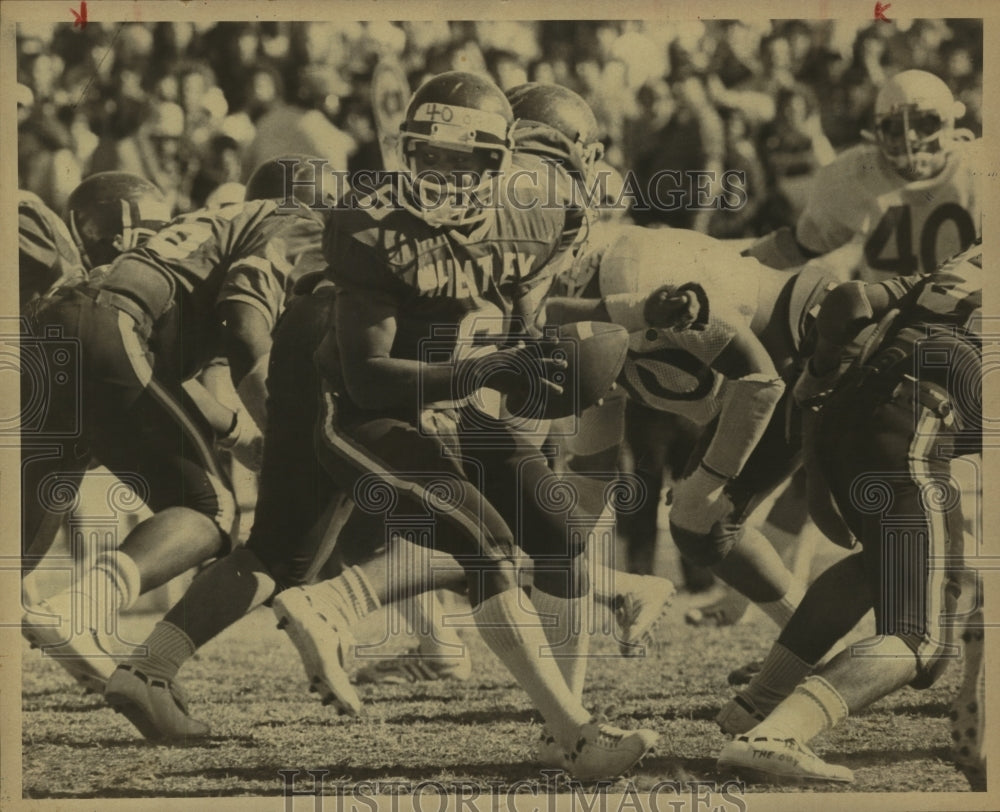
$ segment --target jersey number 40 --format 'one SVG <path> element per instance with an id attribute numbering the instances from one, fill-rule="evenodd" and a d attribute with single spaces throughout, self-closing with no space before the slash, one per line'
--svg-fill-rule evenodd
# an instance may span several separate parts
<path id="1" fill-rule="evenodd" d="M 955 247 L 958 251 L 971 244 L 976 238 L 977 230 L 970 213 L 957 203 L 949 202 L 936 207 L 925 220 L 919 236 L 919 247 L 914 245 L 911 207 L 907 205 L 891 206 L 885 213 L 865 243 L 865 258 L 869 268 L 897 275 L 909 275 L 919 271 L 928 272 L 932 271 L 953 252 L 937 257 L 937 246 L 940 229 L 947 222 L 953 223 L 957 230 L 960 245 Z M 895 234 L 895 256 L 882 256 L 884 248 Z"/>

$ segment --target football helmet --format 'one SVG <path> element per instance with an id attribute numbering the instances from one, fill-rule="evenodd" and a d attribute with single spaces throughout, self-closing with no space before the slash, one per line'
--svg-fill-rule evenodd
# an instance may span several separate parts
<path id="1" fill-rule="evenodd" d="M 884 84 L 877 95 L 874 112 L 875 140 L 884 156 L 900 174 L 911 180 L 928 180 L 943 171 L 947 159 L 950 142 L 955 140 L 955 120 L 964 114 L 965 106 L 955 99 L 945 82 L 933 74 L 919 70 L 908 70 L 895 75 Z"/>
<path id="2" fill-rule="evenodd" d="M 471 224 L 483 219 L 495 175 L 508 169 L 512 148 L 513 111 L 502 91 L 488 78 L 472 73 L 455 71 L 440 74 L 430 79 L 412 95 L 400 128 L 399 146 L 402 164 L 410 171 L 403 173 L 404 191 L 400 201 L 403 206 L 431 225 L 450 226 Z"/>
<path id="3" fill-rule="evenodd" d="M 93 268 L 110 263 L 121 253 L 136 247 L 167 225 L 170 220 L 170 208 L 159 189 L 151 182 L 137 175 L 124 172 L 105 172 L 92 175 L 79 184 L 68 198 L 66 220 L 73 238 L 87 267 Z"/>
<path id="4" fill-rule="evenodd" d="M 600 128 L 592 110 L 584 99 L 571 90 L 560 85 L 535 82 L 517 86 L 506 92 L 517 121 L 514 136 L 516 149 L 556 160 L 565 168 L 576 170 L 589 185 L 598 162 L 603 155 L 604 147 L 599 138 Z"/>
<path id="5" fill-rule="evenodd" d="M 312 155 L 292 153 L 267 160 L 258 166 L 247 181 L 244 197 L 246 201 L 271 199 L 281 201 L 281 208 L 296 208 L 291 201 L 297 201 L 305 206 L 314 208 L 322 206 L 332 201 L 333 196 L 325 193 L 322 182 L 327 163 L 324 159 Z"/>
<path id="6" fill-rule="evenodd" d="M 590 223 L 595 220 L 594 211 L 603 201 L 604 189 L 597 188 L 597 177 L 611 168 L 599 163 L 603 155 L 604 147 L 599 138 L 600 127 L 590 107 L 582 97 L 561 85 L 535 82 L 520 85 L 509 90 L 507 94 L 516 118 L 514 133 L 515 149 L 552 161 L 567 173 L 563 176 L 562 197 L 567 204 L 567 217 L 563 244 L 583 245 L 588 238 Z"/>

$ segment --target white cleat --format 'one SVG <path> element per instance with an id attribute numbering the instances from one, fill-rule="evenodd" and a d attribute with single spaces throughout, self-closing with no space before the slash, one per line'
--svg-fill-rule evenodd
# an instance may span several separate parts
<path id="1" fill-rule="evenodd" d="M 32 647 L 40 649 L 44 657 L 52 659 L 60 665 L 90 693 L 103 693 L 107 681 L 116 667 L 116 663 L 107 643 L 95 627 L 97 618 L 90 599 L 86 594 L 74 591 L 59 594 L 30 608 L 22 617 L 22 634 Z M 83 614 L 82 623 L 77 619 L 81 610 Z"/>
<path id="2" fill-rule="evenodd" d="M 171 680 L 149 676 L 134 666 L 123 664 L 116 669 L 109 679 L 105 692 L 105 699 L 112 708 L 126 717 L 147 740 L 155 742 L 174 742 L 207 736 L 210 730 L 208 725 L 191 717 L 188 712 L 186 699 L 178 684 Z"/>
<path id="3" fill-rule="evenodd" d="M 344 668 L 344 633 L 335 627 L 330 619 L 315 606 L 306 588 L 296 587 L 282 592 L 274 599 L 273 610 L 278 622 L 278 628 L 286 632 L 298 651 L 310 684 L 309 690 L 320 694 L 324 705 L 334 705 L 338 713 L 356 716 L 362 712 L 362 703 Z"/>
<path id="4" fill-rule="evenodd" d="M 567 752 L 558 742 L 545 725 L 543 727 L 536 748 L 535 756 L 537 763 L 546 768 L 565 770 L 569 770 L 569 761 Z"/>
<path id="5" fill-rule="evenodd" d="M 972 789 L 978 791 L 986 791 L 986 756 L 984 748 L 985 688 L 983 609 L 979 608 L 969 619 L 962 634 L 964 666 L 962 683 L 950 709 L 949 715 L 951 727 L 952 754 L 956 764 L 968 780 Z"/>
<path id="6" fill-rule="evenodd" d="M 655 731 L 644 729 L 630 731 L 621 729 L 595 719 L 579 728 L 577 743 L 567 754 L 567 770 L 573 778 L 583 781 L 617 778 L 639 763 L 641 759 L 651 751 L 659 737 Z"/>
<path id="7" fill-rule="evenodd" d="M 765 781 L 826 781 L 849 783 L 854 781 L 853 771 L 845 767 L 826 763 L 809 748 L 794 738 L 782 738 L 740 735 L 725 746 L 719 756 L 718 767 L 752 778 L 759 778 Z"/>
<path id="8" fill-rule="evenodd" d="M 717 724 L 723 733 L 731 735 L 737 735 L 749 732 L 764 720 L 765 714 L 761 711 L 743 695 L 737 694 L 723 707 L 715 718 Z"/>
<path id="9" fill-rule="evenodd" d="M 623 657 L 643 657 L 656 645 L 652 632 L 656 624 L 670 605 L 676 591 L 672 582 L 667 579 L 655 576 L 634 576 L 636 579 L 634 587 L 622 593 L 614 615 L 620 631 L 619 648 Z"/>
<path id="10" fill-rule="evenodd" d="M 467 649 L 463 646 L 462 655 L 431 655 L 414 648 L 400 655 L 370 663 L 357 671 L 354 676 L 354 683 L 359 684 L 373 684 L 396 685 L 427 681 L 466 681 L 471 677 L 472 663 Z"/>

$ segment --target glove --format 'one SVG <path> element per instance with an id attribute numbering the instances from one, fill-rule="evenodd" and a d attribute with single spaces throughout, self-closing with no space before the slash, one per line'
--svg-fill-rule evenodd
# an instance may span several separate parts
<path id="1" fill-rule="evenodd" d="M 722 521 L 733 509 L 732 503 L 723 490 L 729 480 L 710 472 L 700 465 L 694 473 L 677 483 L 672 490 L 673 496 L 670 521 L 679 527 L 695 533 L 707 533 L 717 521 Z"/>
<path id="2" fill-rule="evenodd" d="M 262 463 L 264 439 L 256 424 L 250 416 L 244 409 L 240 408 L 235 412 L 233 423 L 228 433 L 217 440 L 217 446 L 222 450 L 227 451 L 242 465 L 257 474 L 260 470 Z"/>

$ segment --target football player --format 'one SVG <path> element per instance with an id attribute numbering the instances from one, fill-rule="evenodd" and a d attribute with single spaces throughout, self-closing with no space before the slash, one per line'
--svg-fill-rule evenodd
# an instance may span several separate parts
<path id="1" fill-rule="evenodd" d="M 807 205 L 795 228 L 796 241 L 808 258 L 823 254 L 830 269 L 843 277 L 879 281 L 894 276 L 933 271 L 942 261 L 969 246 L 981 233 L 981 180 L 983 169 L 982 142 L 966 130 L 955 130 L 955 122 L 965 110 L 941 79 L 925 71 L 907 70 L 892 76 L 878 92 L 874 110 L 874 134 L 867 133 L 869 142 L 849 149 L 817 173 Z"/>
<path id="2" fill-rule="evenodd" d="M 316 353 L 324 381 L 318 451 L 336 480 L 353 492 L 356 506 L 379 524 L 433 518 L 432 548 L 454 555 L 466 571 L 474 620 L 486 644 L 501 658 L 541 712 L 554 741 L 546 761 L 582 779 L 617 775 L 638 761 L 657 738 L 653 731 L 624 731 L 592 718 L 571 686 L 582 680 L 589 637 L 578 624 L 589 591 L 585 556 L 578 536 L 568 533 L 568 522 L 594 523 L 602 510 L 557 503 L 546 496 L 558 481 L 537 446 L 505 420 L 497 393 L 512 398 L 553 391 L 565 362 L 515 345 L 482 353 L 482 345 L 507 346 L 532 329 L 552 276 L 548 265 L 563 245 L 564 208 L 546 205 L 542 163 L 512 154 L 513 112 L 503 93 L 487 79 L 455 71 L 432 78 L 412 95 L 399 144 L 409 173 L 330 214 L 323 242 L 337 288 L 335 329 Z M 274 611 L 302 653 L 307 672 L 325 692 L 337 693 L 324 679 L 339 642 L 335 630 L 317 617 L 318 610 L 349 628 L 379 603 L 379 589 L 354 566 L 330 582 L 279 594 Z M 519 586 L 518 547 L 535 560 L 531 598 Z M 543 631 L 536 625 L 535 612 L 556 616 L 557 622 Z M 508 185 L 518 175 L 536 178 L 529 188 Z M 538 653 L 557 648 L 558 659 Z"/>
<path id="3" fill-rule="evenodd" d="M 798 466 L 796 448 L 785 441 L 783 419 L 771 420 L 785 387 L 780 375 L 794 364 L 799 327 L 796 315 L 826 289 L 819 274 L 796 277 L 770 270 L 713 239 L 684 230 L 656 230 L 627 226 L 615 228 L 606 242 L 587 247 L 566 272 L 561 284 L 571 297 L 550 299 L 545 307 L 549 321 L 564 323 L 590 319 L 611 320 L 631 330 L 630 353 L 618 382 L 631 398 L 650 408 L 683 416 L 702 426 L 718 419 L 717 429 L 706 434 L 690 465 L 694 469 L 674 490 L 671 533 L 685 557 L 710 568 L 750 597 L 781 627 L 791 615 L 802 591 L 764 536 L 744 523 L 754 508 Z M 574 140 L 563 136 L 563 153 L 571 166 L 574 154 L 564 146 Z M 572 101 L 571 91 L 560 89 L 545 92 Z M 591 186 L 595 180 L 584 172 L 580 179 Z M 664 321 L 663 325 L 649 323 L 647 314 Z M 552 130 L 562 124 L 555 116 Z"/>
<path id="4" fill-rule="evenodd" d="M 105 273 L 87 283 L 56 292 L 38 313 L 39 329 L 75 340 L 79 350 L 78 402 L 66 398 L 50 405 L 50 413 L 79 409 L 81 430 L 59 459 L 43 460 L 35 469 L 37 487 L 25 494 L 26 527 L 32 530 L 41 523 L 53 487 L 62 494 L 76 490 L 83 467 L 72 452 L 80 446 L 137 490 L 155 514 L 134 528 L 118 549 L 99 552 L 92 569 L 69 588 L 27 611 L 21 628 L 30 641 L 59 653 L 59 662 L 87 687 L 102 690 L 115 664 L 107 652 L 115 645 L 115 615 L 145 592 L 228 548 L 236 517 L 231 487 L 212 446 L 217 443 L 252 465 L 259 465 L 260 433 L 248 411 L 224 406 L 192 378 L 219 352 L 227 355 L 234 384 L 249 408 L 265 402 L 262 360 L 269 350 L 271 329 L 284 303 L 286 281 L 291 270 L 282 235 L 303 217 L 311 221 L 317 240 L 323 226 L 306 208 L 282 209 L 270 200 L 181 216 L 136 247 L 138 237 L 151 233 L 149 216 L 163 201 L 149 182 L 116 172 L 113 177 L 97 175 L 82 183 L 78 208 L 71 209 L 70 230 L 78 236 L 91 262 L 114 260 Z M 84 625 L 84 634 L 71 634 L 73 623 Z M 57 625 L 46 622 L 45 615 L 59 617 Z"/>
<path id="5" fill-rule="evenodd" d="M 878 283 L 848 282 L 827 295 L 817 317 L 815 350 L 794 391 L 805 409 L 803 425 L 811 506 L 829 522 L 843 521 L 862 549 L 830 567 L 813 584 L 777 643 L 799 658 L 798 674 L 784 673 L 779 680 L 759 676 L 728 708 L 729 730 L 743 730 L 719 754 L 720 767 L 753 770 L 777 777 L 850 782 L 854 777 L 847 767 L 826 763 L 807 747 L 810 740 L 873 702 L 907 685 L 919 689 L 931 687 L 959 652 L 952 627 L 963 611 L 971 618 L 966 630 L 966 675 L 952 718 L 956 755 L 972 781 L 984 782 L 981 606 L 974 576 L 964 567 L 961 494 L 951 473 L 953 459 L 982 450 L 982 365 L 980 331 L 982 248 L 978 243 L 930 274 L 918 274 Z M 812 671 L 835 637 L 830 625 L 856 620 L 873 606 L 877 631 Z"/>

